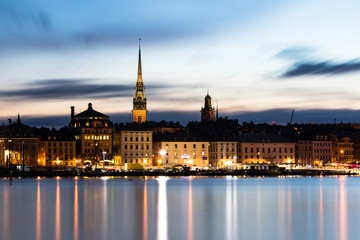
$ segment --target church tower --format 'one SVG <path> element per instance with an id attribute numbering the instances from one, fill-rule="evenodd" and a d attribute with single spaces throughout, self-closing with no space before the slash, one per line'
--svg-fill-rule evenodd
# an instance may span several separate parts
<path id="1" fill-rule="evenodd" d="M 133 117 L 133 122 L 141 123 L 146 121 L 147 108 L 146 107 L 146 100 L 143 81 L 142 78 L 141 56 L 141 39 L 139 39 L 139 56 L 138 63 L 137 82 L 135 88 L 135 92 L 133 100 L 133 111 L 132 109 Z"/>
<path id="2" fill-rule="evenodd" d="M 201 122 L 206 122 L 215 121 L 215 110 L 212 106 L 211 101 L 211 97 L 209 96 L 209 92 L 207 92 L 207 94 L 205 98 L 204 108 L 201 109 Z"/>

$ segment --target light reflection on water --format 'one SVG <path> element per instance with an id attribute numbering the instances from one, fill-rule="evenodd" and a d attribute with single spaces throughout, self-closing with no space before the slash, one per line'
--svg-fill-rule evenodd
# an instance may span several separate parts
<path id="1" fill-rule="evenodd" d="M 140 239 L 147 240 L 156 239 L 160 240 L 175 239 L 284 239 L 358 239 L 358 223 L 360 219 L 360 190 L 360 178 L 232 178 L 159 178 L 135 178 L 79 179 L 62 178 L 58 179 L 15 179 L 11 187 L 6 179 L 0 179 L 0 239 L 76 239 Z"/>

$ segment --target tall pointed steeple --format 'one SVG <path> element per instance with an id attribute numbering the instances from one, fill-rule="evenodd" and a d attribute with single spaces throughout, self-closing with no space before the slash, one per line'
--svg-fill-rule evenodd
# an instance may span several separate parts
<path id="1" fill-rule="evenodd" d="M 133 111 L 132 109 L 133 115 L 133 122 L 139 122 L 137 123 L 145 122 L 146 120 L 146 115 L 147 111 L 146 106 L 146 100 L 143 81 L 142 76 L 141 54 L 141 38 L 139 38 L 139 54 L 138 65 L 137 80 L 135 88 L 135 92 L 133 100 Z"/>
<path id="2" fill-rule="evenodd" d="M 142 73 L 141 58 L 141 38 L 139 38 L 139 49 L 138 64 L 138 68 L 137 79 L 137 83 L 142 82 Z"/>

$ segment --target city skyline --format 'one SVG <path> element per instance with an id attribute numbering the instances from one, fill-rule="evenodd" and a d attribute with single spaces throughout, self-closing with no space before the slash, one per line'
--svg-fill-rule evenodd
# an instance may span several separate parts
<path id="1" fill-rule="evenodd" d="M 144 1 L 130 3 L 106 1 L 101 3 L 65 1 L 61 4 L 39 1 L 4 1 L 0 10 L 1 27 L 0 34 L 0 65 L 2 89 L 0 93 L 1 112 L 0 119 L 15 118 L 19 112 L 25 122 L 32 125 L 61 126 L 69 124 L 70 106 L 75 106 L 77 112 L 85 110 L 89 102 L 93 102 L 94 108 L 110 116 L 113 122 L 131 121 L 132 98 L 136 81 L 137 65 L 138 37 L 142 38 L 142 49 L 143 77 L 148 103 L 148 120 L 189 121 L 200 120 L 200 111 L 208 87 L 214 104 L 218 101 L 220 115 L 245 121 L 286 123 L 290 120 L 291 110 L 295 109 L 294 122 L 356 122 L 359 117 L 360 99 L 356 90 L 359 84 L 356 80 L 360 69 L 356 24 L 360 19 L 356 13 L 360 3 L 351 0 L 338 3 L 329 3 L 322 0 L 297 2 L 264 0 L 259 3 L 251 3 L 227 1 L 221 3 L 193 2 L 171 2 L 159 1 L 150 5 Z"/>

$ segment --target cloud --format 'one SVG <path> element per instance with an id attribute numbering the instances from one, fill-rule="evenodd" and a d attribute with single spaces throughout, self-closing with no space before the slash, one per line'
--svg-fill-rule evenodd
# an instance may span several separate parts
<path id="1" fill-rule="evenodd" d="M 118 97 L 130 97 L 133 93 L 134 85 L 126 84 L 104 84 L 106 83 L 98 84 L 93 82 L 97 79 L 49 79 L 45 80 L 38 80 L 32 81 L 25 86 L 24 88 L 7 90 L 0 90 L 0 96 L 4 99 L 19 100 L 42 99 L 46 100 L 67 99 L 72 98 L 70 99 L 95 98 L 100 98 L 102 99 Z M 145 87 L 153 89 L 172 87 L 174 86 L 163 84 L 149 84 Z"/>
<path id="2" fill-rule="evenodd" d="M 280 76 L 283 78 L 287 78 L 303 76 L 329 75 L 335 75 L 352 73 L 360 71 L 360 59 L 354 60 L 342 63 L 334 63 L 330 61 L 318 62 L 299 62 L 295 63 L 287 70 Z"/>
<path id="3" fill-rule="evenodd" d="M 299 61 L 300 59 L 303 60 L 309 57 L 314 50 L 310 48 L 306 47 L 290 47 L 284 49 L 275 55 L 274 58 L 277 58 L 289 60 L 294 60 Z"/>

